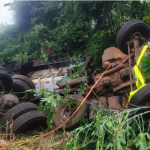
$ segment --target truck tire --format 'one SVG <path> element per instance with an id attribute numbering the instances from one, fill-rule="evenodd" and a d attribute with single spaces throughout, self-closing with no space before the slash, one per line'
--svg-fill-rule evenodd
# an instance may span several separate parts
<path id="1" fill-rule="evenodd" d="M 67 101 L 65 98 L 62 102 L 62 103 L 58 109 L 58 110 L 54 116 L 54 122 L 57 127 L 61 125 L 62 123 L 63 125 L 63 120 L 62 120 L 65 115 L 66 119 L 66 120 L 70 117 L 79 105 L 81 101 L 77 100 L 78 99 L 84 100 L 82 99 L 84 99 L 81 95 L 80 97 L 76 95 L 73 95 L 73 98 L 75 99 L 70 98 L 69 97 Z M 64 129 L 69 130 L 71 130 L 78 126 L 80 122 L 81 117 L 88 117 L 88 115 L 89 105 L 87 103 L 83 103 L 83 104 L 74 116 L 66 123 L 66 128 Z M 61 128 L 63 128 L 62 126 Z"/>
<path id="2" fill-rule="evenodd" d="M 47 119 L 45 115 L 42 111 L 36 112 L 38 111 L 32 111 L 25 113 L 19 117 L 15 120 L 14 119 L 12 132 L 15 134 L 24 133 L 24 132 L 33 130 L 38 127 L 38 128 L 41 127 L 41 129 L 46 129 L 47 127 Z"/>
<path id="3" fill-rule="evenodd" d="M 136 19 L 132 19 L 134 20 L 130 20 L 123 25 L 119 31 L 117 37 L 116 41 L 117 45 L 118 48 L 126 54 L 128 54 L 128 50 L 127 43 L 130 39 L 131 41 L 131 36 L 135 33 L 136 35 L 136 33 L 138 34 L 139 33 L 148 40 L 148 31 L 149 33 L 148 27 L 143 21 Z"/>
<path id="4" fill-rule="evenodd" d="M 11 78 L 16 79 L 17 79 L 22 81 L 26 83 L 31 89 L 35 89 L 35 86 L 31 79 L 23 75 L 16 75 Z"/>
<path id="5" fill-rule="evenodd" d="M 33 103 L 27 102 L 25 103 L 23 103 L 19 104 L 7 111 L 1 119 L 0 122 L 1 125 L 5 126 L 6 122 L 8 121 L 8 123 L 11 119 L 15 120 L 23 114 L 27 112 L 29 112 L 35 110 L 35 112 L 38 108 L 38 106 Z M 2 128 L 2 132 L 3 131 L 6 129 Z"/>
<path id="6" fill-rule="evenodd" d="M 6 93 L 10 92 L 11 89 L 13 85 L 13 81 L 11 77 L 7 72 L 2 69 L 0 69 L 0 80 L 2 83 L 4 87 L 4 91 L 8 92 Z M 0 91 L 2 91 L 3 90 L 0 86 Z"/>
<path id="7" fill-rule="evenodd" d="M 145 105 L 148 100 L 150 100 L 150 84 L 148 84 L 146 85 L 137 91 L 133 96 L 130 101 L 131 104 L 136 105 Z"/>
<path id="8" fill-rule="evenodd" d="M 13 91 L 18 92 L 23 92 L 30 89 L 30 88 L 26 83 L 22 81 L 17 79 L 13 79 Z"/>

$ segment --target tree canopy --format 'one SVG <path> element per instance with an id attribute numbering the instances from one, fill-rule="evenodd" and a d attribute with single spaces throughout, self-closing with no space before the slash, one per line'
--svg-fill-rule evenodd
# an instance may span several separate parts
<path id="1" fill-rule="evenodd" d="M 6 4 L 6 7 L 10 7 L 10 9 L 14 11 L 14 16 L 15 24 L 0 27 L 0 56 L 1 54 L 0 64 L 7 63 L 8 61 L 17 60 L 21 62 L 25 62 L 29 58 L 40 58 L 42 59 L 45 54 L 45 45 L 47 45 L 50 49 L 52 56 L 57 56 L 61 59 L 66 59 L 67 57 L 90 56 L 94 65 L 101 66 L 101 59 L 103 51 L 107 48 L 111 46 L 116 46 L 116 40 L 117 34 L 122 25 L 127 21 L 131 19 L 139 19 L 150 25 L 150 3 L 145 1 L 142 2 L 138 1 L 71 1 L 51 1 L 47 2 L 31 1 L 16 1 L 10 4 Z"/>

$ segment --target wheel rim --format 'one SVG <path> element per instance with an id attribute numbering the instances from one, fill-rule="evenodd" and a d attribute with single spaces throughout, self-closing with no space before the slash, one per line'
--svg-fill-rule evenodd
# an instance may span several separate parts
<path id="1" fill-rule="evenodd" d="M 130 40 L 130 41 L 136 37 L 142 37 L 142 33 L 140 32 L 135 32 L 131 35 Z"/>
<path id="2" fill-rule="evenodd" d="M 77 104 L 74 102 L 67 104 L 66 106 L 66 103 L 63 107 L 60 115 L 61 116 L 60 120 L 62 117 L 65 117 L 65 119 L 69 119 L 75 111 L 77 107 Z"/>

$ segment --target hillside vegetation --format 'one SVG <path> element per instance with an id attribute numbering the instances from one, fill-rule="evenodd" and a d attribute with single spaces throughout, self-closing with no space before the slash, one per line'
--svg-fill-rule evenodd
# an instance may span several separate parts
<path id="1" fill-rule="evenodd" d="M 57 56 L 61 59 L 65 59 L 71 57 L 87 56 L 91 56 L 93 64 L 97 66 L 101 66 L 101 58 L 103 50 L 111 46 L 116 46 L 116 37 L 119 30 L 122 25 L 127 21 L 131 19 L 139 19 L 150 25 L 150 2 L 140 2 L 128 1 L 120 2 L 106 1 L 90 2 L 92 1 L 82 2 L 77 1 L 69 2 L 65 2 L 61 1 L 59 2 L 53 1 L 50 2 L 22 1 L 6 4 L 5 6 L 9 8 L 15 12 L 13 17 L 16 22 L 12 25 L 1 25 L 0 28 L 0 57 L 1 55 L 0 64 L 6 63 L 9 61 L 16 60 L 22 63 L 26 62 L 28 58 L 39 58 L 44 61 L 45 55 L 46 55 L 45 46 L 49 47 L 48 51 L 50 54 L 50 56 Z"/>

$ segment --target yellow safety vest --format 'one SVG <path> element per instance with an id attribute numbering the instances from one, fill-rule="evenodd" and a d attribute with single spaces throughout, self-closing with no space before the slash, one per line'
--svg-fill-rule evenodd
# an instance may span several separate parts
<path id="1" fill-rule="evenodd" d="M 140 89 L 144 86 L 146 85 L 143 77 L 141 73 L 138 68 L 139 62 L 140 64 L 141 59 L 143 56 L 148 47 L 148 45 L 145 45 L 138 59 L 137 63 L 134 67 L 134 71 L 136 76 L 136 85 L 137 89 L 133 91 L 131 91 L 129 96 L 128 103 L 129 103 L 134 94 Z"/>

